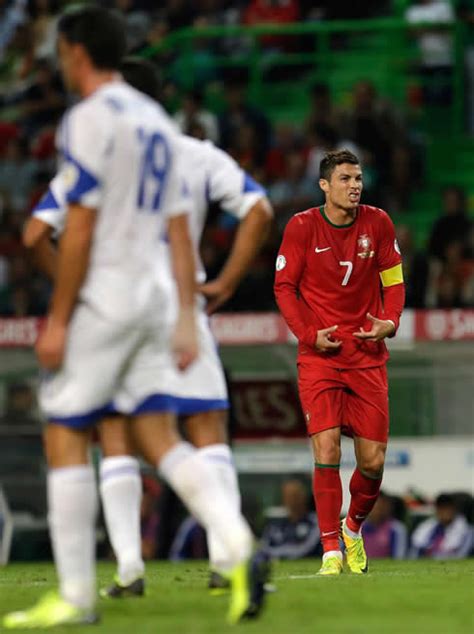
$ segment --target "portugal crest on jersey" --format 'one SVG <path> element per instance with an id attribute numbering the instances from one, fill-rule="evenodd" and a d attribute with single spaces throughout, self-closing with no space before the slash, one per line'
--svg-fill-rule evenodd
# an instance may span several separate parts
<path id="1" fill-rule="evenodd" d="M 372 245 L 370 237 L 366 234 L 361 234 L 358 239 L 358 247 L 360 250 L 357 255 L 362 258 L 370 258 L 374 256 L 374 250 L 371 250 Z"/>

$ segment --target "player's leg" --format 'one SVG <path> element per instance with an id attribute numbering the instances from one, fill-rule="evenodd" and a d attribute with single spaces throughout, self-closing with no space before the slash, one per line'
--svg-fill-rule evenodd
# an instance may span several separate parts
<path id="1" fill-rule="evenodd" d="M 196 448 L 198 452 L 209 464 L 215 473 L 225 491 L 226 497 L 233 505 L 236 511 L 240 513 L 241 505 L 241 500 L 236 470 L 231 450 L 228 444 L 227 431 L 227 410 L 210 410 L 187 416 L 185 420 L 186 433 L 189 440 Z M 228 582 L 217 573 L 219 562 L 225 558 L 225 547 L 212 529 L 207 535 L 211 572 L 209 587 L 213 592 L 218 593 L 227 588 Z"/>
<path id="2" fill-rule="evenodd" d="M 233 589 L 228 617 L 232 623 L 248 616 L 256 616 L 263 602 L 264 568 L 266 562 L 251 560 L 251 554 L 253 538 L 247 523 L 227 497 L 224 490 L 208 462 L 189 444 L 181 440 L 177 431 L 174 418 L 171 414 L 150 414 L 137 415 L 133 424 L 133 429 L 137 444 L 149 463 L 159 466 L 159 471 L 179 496 L 190 511 L 208 531 L 215 531 L 225 548 L 224 558 L 218 563 L 220 572 L 229 577 Z"/>
<path id="3" fill-rule="evenodd" d="M 314 459 L 313 491 L 323 551 L 323 564 L 319 574 L 325 575 L 338 574 L 342 571 L 342 555 L 339 544 L 339 534 L 340 516 L 342 504 L 342 485 L 340 477 L 340 463 L 341 451 L 340 447 L 341 431 L 340 427 L 334 427 L 315 434 L 311 436 Z"/>
<path id="4" fill-rule="evenodd" d="M 144 563 L 141 552 L 141 543 L 140 520 L 142 493 L 142 485 L 139 463 L 135 456 L 135 450 L 130 438 L 129 428 L 130 422 L 126 417 L 117 415 L 108 417 L 102 420 L 99 428 L 102 457 L 100 468 L 100 491 L 107 531 L 117 562 L 117 573 L 112 585 L 99 591 L 102 597 L 119 598 L 129 596 L 142 596 L 144 592 Z"/>
<path id="5" fill-rule="evenodd" d="M 348 371 L 351 393 L 347 398 L 347 416 L 354 434 L 354 446 L 357 464 L 350 482 L 351 499 L 348 514 L 342 524 L 342 533 L 346 548 L 347 561 L 352 572 L 359 574 L 368 571 L 368 563 L 364 548 L 361 533 L 362 524 L 371 511 L 377 499 L 382 481 L 388 433 L 388 393 L 385 367 Z"/>
<path id="6" fill-rule="evenodd" d="M 319 574 L 340 574 L 342 570 L 342 555 L 339 545 L 339 526 L 342 503 L 342 486 L 340 476 L 340 443 L 343 406 L 344 402 L 343 383 L 337 371 L 330 368 L 322 368 L 309 363 L 298 363 L 298 386 L 301 403 L 307 426 L 307 431 L 311 438 L 314 460 L 313 491 L 323 550 L 323 565 Z"/>
<path id="7" fill-rule="evenodd" d="M 69 623 L 94 623 L 97 619 L 94 609 L 95 601 L 95 522 L 97 507 L 96 485 L 94 471 L 88 460 L 89 432 L 54 424 L 48 424 L 44 437 L 45 450 L 49 469 L 47 479 L 48 519 L 54 559 L 59 582 L 59 593 L 48 593 L 34 606 L 28 610 L 10 613 L 4 618 L 3 625 L 6 629 L 40 628 Z"/>
<path id="8" fill-rule="evenodd" d="M 95 618 L 94 609 L 96 596 L 95 579 L 95 522 L 97 502 L 97 490 L 93 468 L 88 461 L 88 430 L 97 423 L 110 408 L 110 403 L 122 370 L 141 335 L 130 331 L 126 326 L 114 325 L 104 320 L 85 304 L 79 304 L 70 322 L 65 356 L 61 368 L 56 372 L 45 377 L 40 386 L 39 399 L 41 408 L 50 422 L 47 429 L 45 446 L 50 470 L 48 476 L 48 513 L 53 551 L 60 587 L 59 596 L 47 596 L 30 610 L 9 615 L 4 623 L 10 628 L 23 627 L 31 628 L 79 622 L 89 622 Z"/>

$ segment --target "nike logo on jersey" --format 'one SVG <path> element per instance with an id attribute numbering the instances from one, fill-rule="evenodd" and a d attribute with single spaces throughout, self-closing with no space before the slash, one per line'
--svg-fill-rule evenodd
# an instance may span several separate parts
<path id="1" fill-rule="evenodd" d="M 337 531 L 331 531 L 329 532 L 323 532 L 322 531 L 321 536 L 324 537 L 331 535 L 336 534 L 339 532 Z"/>
<path id="2" fill-rule="evenodd" d="M 321 253 L 327 251 L 331 249 L 331 247 L 321 248 L 316 247 L 315 250 L 316 253 Z"/>

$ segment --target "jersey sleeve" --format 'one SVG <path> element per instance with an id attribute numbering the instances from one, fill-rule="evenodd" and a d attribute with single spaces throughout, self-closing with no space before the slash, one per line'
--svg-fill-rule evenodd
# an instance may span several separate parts
<path id="1" fill-rule="evenodd" d="M 178 145 L 173 135 L 171 135 L 166 142 L 168 146 L 169 160 L 168 173 L 165 185 L 164 200 L 163 208 L 166 216 L 171 217 L 191 213 L 193 209 L 193 201 L 186 181 L 185 168 Z"/>
<path id="2" fill-rule="evenodd" d="M 78 105 L 69 112 L 63 120 L 58 138 L 60 151 L 62 156 L 61 173 L 65 188 L 65 198 L 67 204 L 77 204 L 91 208 L 99 208 L 102 202 L 104 178 L 107 162 L 107 157 L 113 147 L 113 137 L 111 129 L 112 116 L 98 102 Z"/>
<path id="3" fill-rule="evenodd" d="M 67 209 L 66 204 L 64 186 L 62 182 L 60 174 L 57 174 L 50 183 L 48 189 L 34 209 L 32 211 L 32 216 L 39 219 L 46 224 L 52 227 L 56 236 L 62 233 L 65 223 Z"/>
<path id="4" fill-rule="evenodd" d="M 208 142 L 208 173 L 206 187 L 208 199 L 213 202 L 218 202 L 224 210 L 239 219 L 244 218 L 257 201 L 266 195 L 266 190 L 248 174 L 227 154 Z"/>
<path id="5" fill-rule="evenodd" d="M 290 329 L 300 342 L 313 347 L 317 336 L 317 326 L 309 324 L 305 316 L 307 312 L 299 295 L 299 284 L 304 270 L 308 236 L 308 229 L 302 217 L 296 214 L 287 224 L 277 258 L 274 288 L 275 297 L 281 313 Z"/>
<path id="6" fill-rule="evenodd" d="M 405 289 L 403 277 L 401 253 L 396 239 L 394 226 L 388 215 L 384 211 L 382 213 L 379 242 L 377 253 L 377 265 L 383 289 L 384 318 L 392 321 L 395 326 L 395 333 L 398 328 L 401 315 L 405 301 Z"/>

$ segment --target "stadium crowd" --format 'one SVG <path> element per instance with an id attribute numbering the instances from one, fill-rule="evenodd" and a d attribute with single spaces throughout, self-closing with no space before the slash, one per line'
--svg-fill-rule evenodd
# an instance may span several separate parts
<path id="1" fill-rule="evenodd" d="M 474 499 L 466 492 L 441 492 L 433 501 L 408 491 L 404 496 L 393 495 L 381 490 L 378 500 L 363 527 L 364 543 L 369 559 L 418 559 L 422 558 L 441 559 L 460 559 L 474 555 Z M 317 520 L 311 495 L 306 480 L 297 476 L 283 480 L 281 486 L 281 498 L 278 505 L 263 509 L 251 518 L 262 547 L 273 559 L 288 560 L 322 556 L 322 551 Z M 191 559 L 202 559 L 208 557 L 205 532 L 194 518 L 186 515 L 184 510 L 166 490 L 157 490 L 158 484 L 150 482 L 150 477 L 144 476 L 144 500 L 142 518 L 142 546 L 144 559 L 167 558 L 176 561 Z M 154 499 L 150 493 L 151 489 L 155 491 Z"/>
<path id="2" fill-rule="evenodd" d="M 213 60 L 216 54 L 234 55 L 246 45 L 242 38 L 223 38 L 219 45 L 197 40 L 193 54 L 198 62 L 195 89 L 180 85 L 180 58 L 160 58 L 169 70 L 162 97 L 183 133 L 210 140 L 227 151 L 267 189 L 277 215 L 272 234 L 242 286 L 223 310 L 271 310 L 275 308 L 272 290 L 274 256 L 285 224 L 294 212 L 322 203 L 322 193 L 317 185 L 319 162 L 326 149 L 347 147 L 362 157 L 365 173 L 365 201 L 375 203 L 391 212 L 406 212 L 411 192 L 423 182 L 423 161 L 418 134 L 407 115 L 377 91 L 369 80 L 356 81 L 345 106 L 334 103 L 328 83 L 314 83 L 308 88 L 310 105 L 304 120 L 296 123 L 272 122 L 264 111 L 248 100 L 246 77 L 239 73 L 220 78 Z M 43 193 L 55 169 L 55 128 L 69 103 L 58 75 L 54 39 L 58 12 L 65 3 L 54 0 L 2 0 L 0 6 L 0 314 L 6 316 L 42 315 L 46 310 L 50 288 L 25 259 L 20 238 L 22 225 Z M 110 0 L 107 4 L 122 12 L 126 20 L 130 52 L 136 52 L 147 46 L 159 44 L 168 34 L 182 28 L 214 25 L 276 23 L 389 15 L 395 3 L 370 1 L 365 3 L 292 0 L 281 2 L 230 0 L 170 0 L 157 7 L 151 0 Z M 462 307 L 474 305 L 473 229 L 469 219 L 467 193 L 457 186 L 439 192 L 439 215 L 423 250 L 416 250 L 409 226 L 398 223 L 398 237 L 404 257 L 408 307 Z M 235 220 L 215 208 L 204 236 L 202 248 L 204 264 L 211 277 L 221 268 L 235 229 Z M 455 18 L 448 2 L 429 2 L 415 2 L 405 16 L 412 22 L 438 8 L 448 22 Z M 262 37 L 263 50 L 284 50 L 295 45 L 275 35 Z M 217 110 L 208 101 L 203 87 L 213 82 L 221 85 L 222 102 Z M 467 3 L 461 3 L 460 16 L 473 24 L 473 15 Z M 447 71 L 449 54 L 429 73 Z"/>

